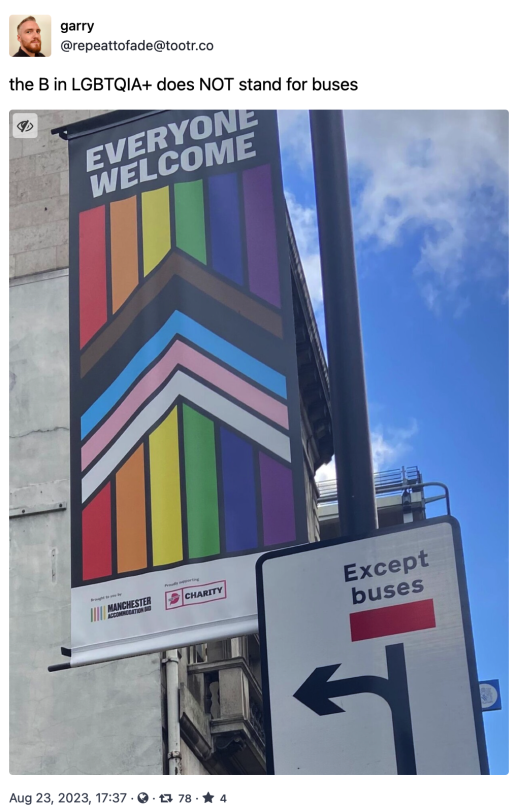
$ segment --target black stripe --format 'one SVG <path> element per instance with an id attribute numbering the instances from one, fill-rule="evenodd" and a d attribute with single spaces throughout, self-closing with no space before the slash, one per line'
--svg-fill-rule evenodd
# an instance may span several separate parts
<path id="1" fill-rule="evenodd" d="M 232 310 L 218 306 L 211 297 L 193 287 L 182 278 L 174 277 L 154 300 L 139 314 L 113 347 L 95 365 L 81 382 L 81 399 L 83 413 L 88 409 L 122 371 L 146 342 L 154 336 L 170 317 L 174 311 L 179 310 L 186 314 L 191 313 L 191 317 L 203 326 L 280 373 L 285 374 L 286 361 L 284 343 Z"/>

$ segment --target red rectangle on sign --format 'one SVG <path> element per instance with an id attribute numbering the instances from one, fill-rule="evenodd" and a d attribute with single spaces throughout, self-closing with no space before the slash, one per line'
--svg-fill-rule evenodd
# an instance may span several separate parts
<path id="1" fill-rule="evenodd" d="M 352 641 L 357 641 L 432 628 L 436 627 L 433 599 L 419 601 L 358 612 L 350 614 L 350 622 Z"/>

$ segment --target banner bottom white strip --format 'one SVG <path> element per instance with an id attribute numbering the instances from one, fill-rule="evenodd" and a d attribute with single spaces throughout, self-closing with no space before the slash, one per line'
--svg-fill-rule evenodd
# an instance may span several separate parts
<path id="1" fill-rule="evenodd" d="M 124 640 L 96 648 L 72 649 L 70 664 L 74 667 L 158 652 L 211 641 L 258 633 L 258 619 L 256 614 L 247 617 L 165 632 L 155 638 L 147 636 L 132 640 Z"/>

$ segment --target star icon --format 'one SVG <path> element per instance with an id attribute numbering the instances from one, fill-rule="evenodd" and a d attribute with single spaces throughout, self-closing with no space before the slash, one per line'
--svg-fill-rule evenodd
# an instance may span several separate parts
<path id="1" fill-rule="evenodd" d="M 205 803 L 210 802 L 208 803 L 212 803 L 212 799 L 215 797 L 208 792 L 207 793 L 207 794 L 203 796 Z"/>

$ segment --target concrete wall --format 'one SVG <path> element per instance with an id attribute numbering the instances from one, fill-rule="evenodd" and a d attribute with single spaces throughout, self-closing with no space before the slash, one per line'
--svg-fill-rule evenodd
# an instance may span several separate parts
<path id="1" fill-rule="evenodd" d="M 66 143 L 50 133 L 50 127 L 91 115 L 87 112 L 40 112 L 38 139 L 11 140 L 10 373 L 10 409 L 11 509 L 23 515 L 10 519 L 10 678 L 11 746 L 10 769 L 13 774 L 159 774 L 163 773 L 161 677 L 158 654 L 50 674 L 47 665 L 63 662 L 59 647 L 70 645 L 70 529 L 68 508 L 48 512 L 48 506 L 68 503 L 69 482 L 68 317 L 68 271 L 68 240 L 68 160 Z"/>
<path id="2" fill-rule="evenodd" d="M 28 513 L 10 520 L 11 680 L 11 773 L 22 774 L 162 774 L 160 667 L 158 654 L 50 674 L 47 665 L 61 662 L 60 646 L 70 646 L 70 534 L 69 510 L 29 512 L 68 502 L 69 453 L 68 376 L 68 275 L 56 271 L 18 280 L 11 285 L 11 507 Z"/>
<path id="3" fill-rule="evenodd" d="M 66 141 L 51 133 L 52 128 L 101 114 L 105 111 L 54 111 L 35 111 L 38 115 L 38 138 L 16 139 L 12 137 L 12 126 L 9 135 L 10 157 L 10 278 L 68 267 L 68 149 Z"/>

